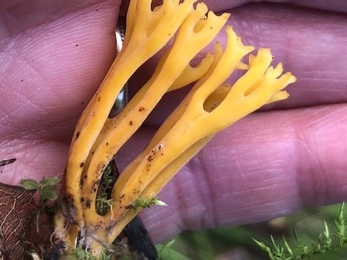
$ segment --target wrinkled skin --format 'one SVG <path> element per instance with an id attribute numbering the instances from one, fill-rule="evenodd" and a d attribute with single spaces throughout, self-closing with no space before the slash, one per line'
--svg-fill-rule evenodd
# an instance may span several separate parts
<path id="1" fill-rule="evenodd" d="M 233 13 L 229 22 L 246 44 L 271 48 L 276 62 L 282 61 L 285 69 L 297 76 L 298 81 L 289 87 L 290 98 L 249 116 L 217 135 L 161 192 L 160 197 L 170 207 L 158 207 L 146 211 L 141 215 L 155 243 L 170 238 L 182 229 L 190 229 L 242 224 L 266 220 L 287 214 L 306 206 L 318 206 L 343 201 L 347 196 L 346 159 L 347 105 L 347 32 L 346 1 L 287 1 L 293 5 L 267 3 L 263 2 L 246 4 L 246 0 L 212 0 L 206 2 L 213 11 L 227 10 Z M 70 139 L 79 116 L 103 78 L 115 56 L 114 30 L 120 7 L 120 1 L 82 0 L 76 1 L 5 0 L 0 3 L 0 87 L 0 159 L 17 158 L 15 163 L 0 168 L 0 178 L 2 182 L 17 184 L 21 178 L 34 178 L 38 180 L 43 176 L 52 176 L 62 173 L 66 162 Z M 146 143 L 173 105 L 186 91 L 180 90 L 165 97 L 163 102 L 131 142 L 116 158 L 122 168 Z M 146 78 L 140 73 L 153 69 L 156 57 L 138 71 L 130 83 L 131 93 L 135 91 Z M 299 2 L 304 2 L 308 9 L 296 6 Z M 125 13 L 126 3 L 122 4 L 121 12 Z M 225 37 L 223 32 L 219 38 L 222 43 Z"/>

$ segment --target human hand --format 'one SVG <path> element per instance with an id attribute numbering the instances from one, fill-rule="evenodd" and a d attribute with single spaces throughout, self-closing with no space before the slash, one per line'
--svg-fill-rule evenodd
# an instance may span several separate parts
<path id="1" fill-rule="evenodd" d="M 346 128 L 345 104 L 347 79 L 343 72 L 346 62 L 344 29 L 347 22 L 342 15 L 280 5 L 258 4 L 245 6 L 231 11 L 230 23 L 246 44 L 271 48 L 276 60 L 283 61 L 286 70 L 292 71 L 299 81 L 288 88 L 291 97 L 286 101 L 273 105 L 265 112 L 256 113 L 247 117 L 216 136 L 164 189 L 159 196 L 170 207 L 159 207 L 144 211 L 142 217 L 153 239 L 158 242 L 171 237 L 180 230 L 255 222 L 286 214 L 307 205 L 320 205 L 341 201 L 347 194 L 343 169 L 347 166 L 343 158 L 345 148 L 342 142 Z M 1 159 L 16 157 L 16 163 L 2 168 L 1 181 L 18 185 L 20 179 L 56 175 L 62 172 L 65 166 L 69 143 L 78 117 L 98 86 L 115 56 L 114 28 L 117 20 L 119 1 L 84 1 L 80 3 L 60 2 L 54 6 L 47 2 L 44 7 L 39 1 L 23 2 L 16 6 L 10 2 L 1 3 L 3 19 L 1 65 L 1 87 L 2 91 L 0 107 L 1 128 Z M 132 142 L 145 144 L 170 109 L 167 96 Z M 128 144 L 117 157 L 117 162 L 122 166 L 143 148 L 134 149 L 134 145 Z M 215 10 L 223 10 L 242 3 L 230 0 L 225 7 L 225 1 L 215 1 L 209 6 Z M 144 79 L 140 69 L 129 84 L 135 90 Z M 170 94 L 169 103 L 182 96 L 183 90 Z M 143 70 L 153 68 L 154 58 Z M 345 5 L 336 9 L 347 11 Z"/>

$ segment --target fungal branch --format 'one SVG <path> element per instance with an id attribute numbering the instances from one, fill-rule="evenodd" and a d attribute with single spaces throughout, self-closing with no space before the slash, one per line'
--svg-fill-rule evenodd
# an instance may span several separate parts
<path id="1" fill-rule="evenodd" d="M 243 45 L 240 37 L 236 35 L 230 26 L 226 27 L 227 41 L 224 49 L 217 41 L 213 52 L 209 52 L 194 68 L 188 63 L 213 40 L 226 23 L 229 14 L 216 15 L 208 11 L 205 4 L 200 3 L 193 7 L 195 0 L 187 0 L 180 4 L 178 0 L 164 0 L 162 5 L 152 10 L 150 0 L 132 1 L 130 4 L 127 17 L 127 28 L 123 48 L 111 67 L 103 82 L 79 119 L 71 144 L 65 177 L 62 209 L 56 215 L 56 224 L 55 237 L 64 241 L 67 251 L 79 246 L 86 246 L 94 256 L 99 256 L 104 249 L 104 245 L 111 244 L 131 219 L 141 211 L 141 207 L 135 211 L 132 206 L 140 199 L 153 199 L 162 188 L 216 133 L 265 104 L 287 98 L 288 94 L 283 89 L 297 79 L 288 72 L 283 74 L 281 63 L 274 68 L 270 66 L 273 58 L 269 49 L 259 49 L 255 57 L 251 54 L 253 47 Z M 113 187 L 112 194 L 113 203 L 110 210 L 104 215 L 99 214 L 96 205 L 97 192 L 104 170 L 117 152 L 141 125 L 166 92 L 183 87 L 192 82 L 196 83 L 182 102 L 163 124 L 143 152 L 136 157 L 123 171 Z M 116 118 L 108 118 L 109 113 L 121 89 L 135 71 L 145 62 L 169 42 L 173 37 L 173 42 L 159 62 L 152 76 Z M 232 86 L 224 83 L 234 71 L 240 69 L 246 71 Z M 248 63 L 240 62 L 247 55 Z"/>

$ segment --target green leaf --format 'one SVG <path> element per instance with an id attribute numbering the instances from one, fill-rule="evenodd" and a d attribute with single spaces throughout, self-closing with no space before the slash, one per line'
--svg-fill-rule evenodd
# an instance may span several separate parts
<path id="1" fill-rule="evenodd" d="M 324 223 L 324 232 L 323 230 L 324 239 L 323 237 L 325 246 L 330 247 L 332 243 L 332 241 L 330 237 L 330 233 L 329 228 L 325 220 Z"/>
<path id="2" fill-rule="evenodd" d="M 282 236 L 283 242 L 285 246 L 285 247 L 290 255 L 292 259 L 293 258 L 295 257 L 295 256 L 292 250 L 284 236 Z"/>
<path id="3" fill-rule="evenodd" d="M 41 194 L 41 198 L 40 199 L 44 200 L 46 199 L 54 201 L 57 199 L 57 195 L 54 190 L 50 190 L 46 189 L 44 190 L 42 190 L 40 196 Z"/>
<path id="4" fill-rule="evenodd" d="M 344 202 L 343 202 L 340 209 L 338 220 L 335 220 L 335 225 L 337 229 L 337 234 L 339 241 L 340 245 L 342 246 L 347 240 L 347 227 L 346 220 L 344 214 Z"/>
<path id="5" fill-rule="evenodd" d="M 52 186 L 50 187 L 54 186 L 59 183 L 60 179 L 56 176 L 48 178 L 47 179 L 43 178 L 40 182 L 41 186 Z"/>
<path id="6" fill-rule="evenodd" d="M 170 260 L 178 260 L 176 259 L 183 260 L 191 260 L 191 258 L 190 258 L 173 247 L 167 246 L 163 245 L 165 246 L 157 246 L 157 250 L 160 251 L 161 251 L 160 257 L 161 259 Z"/>
<path id="7" fill-rule="evenodd" d="M 252 238 L 255 243 L 264 251 L 268 253 L 268 255 L 271 260 L 275 259 L 274 253 L 271 249 L 271 248 L 267 246 L 264 242 L 259 241 L 254 238 Z"/>
<path id="8" fill-rule="evenodd" d="M 25 189 L 28 190 L 37 190 L 39 187 L 40 186 L 39 183 L 32 179 L 24 179 L 20 181 L 20 186 Z"/>
<path id="9" fill-rule="evenodd" d="M 144 208 L 149 208 L 154 205 L 163 206 L 167 206 L 167 204 L 159 199 L 158 197 L 153 197 L 155 198 L 142 199 L 144 198 L 139 198 L 134 201 L 134 203 L 128 206 L 129 209 L 133 209 L 136 212 L 139 207 Z"/>

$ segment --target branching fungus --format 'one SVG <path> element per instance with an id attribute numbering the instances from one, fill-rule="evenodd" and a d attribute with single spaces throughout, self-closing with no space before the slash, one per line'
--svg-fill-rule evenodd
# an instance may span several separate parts
<path id="1" fill-rule="evenodd" d="M 135 211 L 130 206 L 140 199 L 147 200 L 155 197 L 162 188 L 216 133 L 265 104 L 287 98 L 288 94 L 283 89 L 297 79 L 288 72 L 282 75 L 282 65 L 269 66 L 273 59 L 269 49 L 259 49 L 255 56 L 249 53 L 255 48 L 249 46 L 245 46 L 229 25 L 226 27 L 227 41 L 224 50 L 217 41 L 213 52 L 209 52 L 197 66 L 193 67 L 188 63 L 213 40 L 226 23 L 229 14 L 216 15 L 208 11 L 205 4 L 199 3 L 193 8 L 194 0 L 187 0 L 182 3 L 177 0 L 164 0 L 162 5 L 151 10 L 151 0 L 131 0 L 127 17 L 127 29 L 123 47 L 101 85 L 79 119 L 71 145 L 65 178 L 62 208 L 56 215 L 56 224 L 55 237 L 65 242 L 67 251 L 79 246 L 85 247 L 95 256 L 100 255 L 105 245 L 111 244 L 130 220 L 141 211 L 141 207 Z M 112 193 L 113 203 L 110 210 L 104 215 L 98 214 L 96 207 L 97 190 L 105 168 L 125 142 L 134 134 L 166 92 L 180 88 L 192 82 L 196 83 L 182 102 L 163 124 L 145 149 L 121 174 L 114 186 Z M 145 62 L 170 41 L 173 37 L 173 43 L 162 57 L 152 77 L 138 92 L 116 118 L 107 118 L 119 92 L 134 72 Z M 231 86 L 225 83 L 233 71 L 243 69 L 245 73 Z M 240 62 L 247 55 L 248 63 Z"/>

